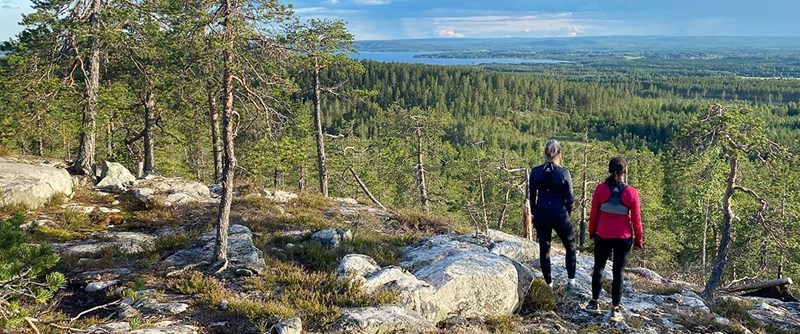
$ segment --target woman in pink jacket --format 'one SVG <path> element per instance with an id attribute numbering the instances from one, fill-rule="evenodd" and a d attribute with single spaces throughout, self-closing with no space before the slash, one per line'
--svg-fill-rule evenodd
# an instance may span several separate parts
<path id="1" fill-rule="evenodd" d="M 638 192 L 635 188 L 626 184 L 627 171 L 626 160 L 622 157 L 615 157 L 609 161 L 609 175 L 603 183 L 598 184 L 592 196 L 590 216 L 589 235 L 594 241 L 594 268 L 592 276 L 592 299 L 587 306 L 587 312 L 601 314 L 598 300 L 601 288 L 602 271 L 605 267 L 608 258 L 613 254 L 612 312 L 610 320 L 618 322 L 624 320 L 620 307 L 623 279 L 623 273 L 627 258 L 633 246 L 640 251 L 643 247 L 643 232 L 641 220 L 640 203 Z"/>

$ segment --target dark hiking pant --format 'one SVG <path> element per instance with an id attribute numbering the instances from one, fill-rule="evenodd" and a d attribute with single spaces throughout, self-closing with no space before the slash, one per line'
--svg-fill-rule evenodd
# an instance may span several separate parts
<path id="1" fill-rule="evenodd" d="M 602 238 L 595 235 L 594 262 L 594 267 L 592 277 L 592 295 L 594 300 L 598 299 L 602 286 L 601 281 L 604 268 L 609 257 L 613 254 L 613 261 L 612 302 L 613 306 L 619 306 L 621 299 L 623 280 L 623 272 L 632 247 L 633 242 L 633 238 Z"/>
<path id="2" fill-rule="evenodd" d="M 565 264 L 569 278 L 575 278 L 576 264 L 576 255 L 575 238 L 572 225 L 569 221 L 569 216 L 565 210 L 545 209 L 538 208 L 534 210 L 534 222 L 539 244 L 540 258 L 540 265 L 545 281 L 549 284 L 552 282 L 550 253 L 552 233 L 554 229 L 566 249 Z"/>

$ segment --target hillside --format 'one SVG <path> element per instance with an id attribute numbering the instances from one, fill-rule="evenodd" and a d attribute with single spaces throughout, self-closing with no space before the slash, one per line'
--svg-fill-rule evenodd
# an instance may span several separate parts
<path id="1" fill-rule="evenodd" d="M 577 290 L 564 287 L 563 254 L 556 250 L 553 258 L 556 287 L 550 292 L 540 278 L 537 243 L 498 231 L 467 232 L 469 224 L 407 210 L 387 211 L 345 199 L 327 199 L 314 195 L 256 188 L 241 188 L 234 201 L 230 232 L 231 266 L 217 275 L 208 271 L 217 198 L 213 190 L 193 181 L 156 177 L 131 181 L 125 169 L 111 164 L 100 188 L 89 185 L 75 185 L 74 195 L 58 195 L 36 210 L 27 210 L 13 205 L 4 209 L 2 220 L 14 213 L 23 219 L 2 228 L 23 229 L 36 244 L 50 242 L 60 257 L 55 269 L 65 274 L 68 283 L 45 308 L 51 310 L 33 322 L 40 330 L 57 332 L 68 327 L 91 333 L 257 333 L 261 332 L 298 333 L 297 325 L 309 333 L 587 333 L 615 331 L 625 333 L 752 332 L 789 333 L 800 331 L 800 303 L 720 293 L 707 301 L 698 296 L 702 286 L 668 279 L 643 267 L 627 269 L 624 293 L 625 323 L 609 323 L 607 316 L 592 316 L 580 310 L 589 298 L 591 255 L 579 255 Z M 64 170 L 16 160 L 5 160 L 0 166 L 0 175 L 6 175 L 11 168 L 59 174 Z M 15 187 L 31 187 L 24 173 L 16 172 L 20 178 L 15 186 L 4 185 L 6 194 Z M 34 327 L 29 325 L 9 333 L 21 333 Z M 607 306 L 609 294 L 603 293 L 603 306 Z"/>
<path id="2" fill-rule="evenodd" d="M 683 52 L 687 51 L 702 52 L 726 50 L 746 50 L 769 49 L 796 50 L 800 49 L 800 38 L 792 37 L 709 36 L 597 36 L 595 37 L 549 38 L 487 38 L 479 39 L 473 38 L 381 40 L 356 41 L 355 46 L 360 51 L 403 51 L 426 52 L 490 50 L 541 51 L 573 52 L 580 51 L 605 51 L 626 52 L 647 50 L 654 51 L 668 51 Z"/>

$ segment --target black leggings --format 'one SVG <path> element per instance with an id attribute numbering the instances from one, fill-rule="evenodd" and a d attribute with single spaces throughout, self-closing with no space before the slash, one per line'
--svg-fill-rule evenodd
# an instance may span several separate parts
<path id="1" fill-rule="evenodd" d="M 623 281 L 623 273 L 633 242 L 632 238 L 623 239 L 619 238 L 613 239 L 610 238 L 606 239 L 596 236 L 594 241 L 595 245 L 594 254 L 594 267 L 592 277 L 592 293 L 593 299 L 597 300 L 600 294 L 602 273 L 605 267 L 607 261 L 613 250 L 613 260 L 612 305 L 616 306 L 620 305 Z"/>
<path id="2" fill-rule="evenodd" d="M 576 257 L 575 238 L 572 225 L 569 221 L 566 211 L 562 210 L 537 209 L 534 213 L 534 221 L 539 244 L 540 258 L 540 266 L 545 280 L 548 284 L 552 283 L 550 253 L 552 230 L 555 230 L 562 242 L 566 250 L 565 263 L 568 275 L 568 278 L 575 278 L 576 264 Z"/>

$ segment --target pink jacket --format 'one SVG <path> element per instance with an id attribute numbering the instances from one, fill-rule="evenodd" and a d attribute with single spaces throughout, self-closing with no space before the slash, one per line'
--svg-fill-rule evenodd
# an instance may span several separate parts
<path id="1" fill-rule="evenodd" d="M 643 231 L 641 219 L 639 192 L 632 186 L 627 186 L 621 194 L 621 201 L 629 210 L 628 215 L 616 214 L 600 211 L 600 205 L 608 200 L 611 195 L 611 190 L 609 186 L 603 182 L 597 185 L 592 197 L 589 225 L 589 233 L 590 237 L 599 236 L 602 238 L 620 238 L 625 239 L 635 235 L 634 241 L 636 246 L 643 247 Z"/>

